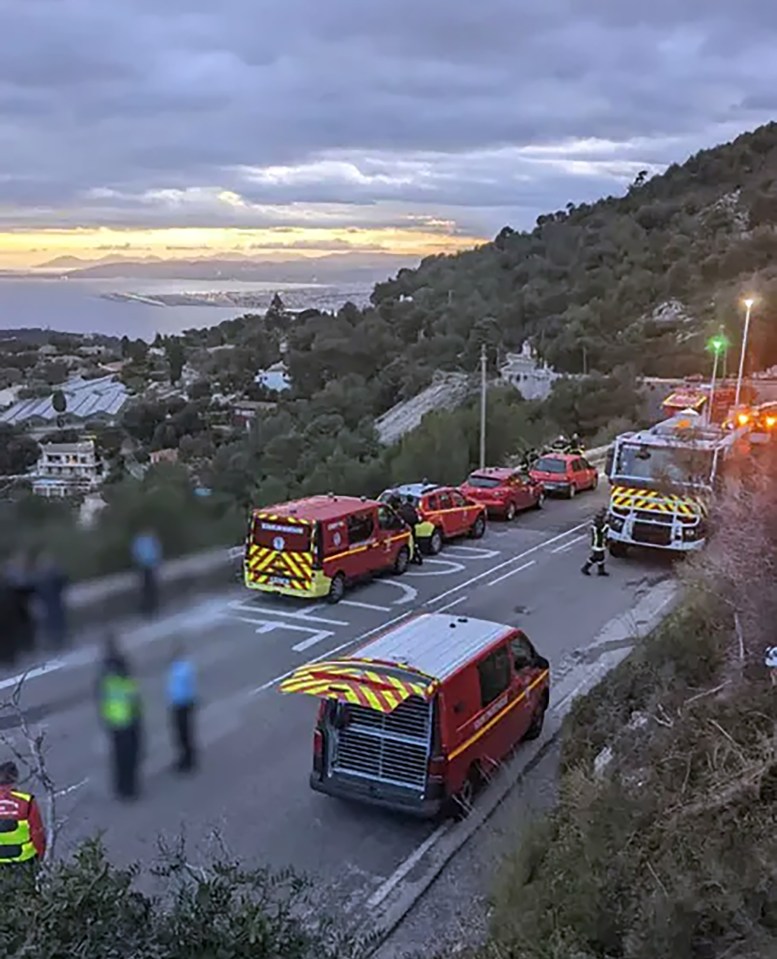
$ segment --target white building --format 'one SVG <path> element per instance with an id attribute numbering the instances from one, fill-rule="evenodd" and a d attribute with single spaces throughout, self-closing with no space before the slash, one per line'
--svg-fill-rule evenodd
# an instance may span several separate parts
<path id="1" fill-rule="evenodd" d="M 281 392 L 291 388 L 291 381 L 285 365 L 283 361 L 279 361 L 268 368 L 257 373 L 254 380 L 256 384 L 260 385 L 269 390 L 277 392 Z"/>
<path id="2" fill-rule="evenodd" d="M 528 342 L 524 342 L 521 353 L 517 354 L 508 353 L 505 362 L 499 371 L 502 380 L 518 389 L 525 400 L 544 400 L 550 393 L 554 382 L 561 378 L 561 374 L 557 373 L 545 364 L 539 364 Z"/>
<path id="3" fill-rule="evenodd" d="M 41 446 L 41 453 L 33 477 L 33 492 L 38 495 L 49 497 L 63 497 L 74 494 L 85 493 L 95 489 L 102 479 L 103 465 L 96 453 L 94 441 L 86 440 L 74 443 L 50 443 Z"/>

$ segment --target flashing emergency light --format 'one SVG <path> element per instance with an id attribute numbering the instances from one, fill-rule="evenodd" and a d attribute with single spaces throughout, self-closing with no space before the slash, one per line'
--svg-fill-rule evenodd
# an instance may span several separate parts
<path id="1" fill-rule="evenodd" d="M 766 427 L 773 428 L 777 422 L 777 416 L 770 415 L 765 418 Z"/>
<path id="2" fill-rule="evenodd" d="M 740 426 L 744 426 L 748 423 L 750 418 L 748 413 L 738 413 L 737 420 Z"/>

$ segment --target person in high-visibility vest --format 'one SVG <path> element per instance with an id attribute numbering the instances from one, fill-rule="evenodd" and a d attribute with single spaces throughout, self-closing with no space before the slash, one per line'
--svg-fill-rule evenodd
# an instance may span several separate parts
<path id="1" fill-rule="evenodd" d="M 7 864 L 30 862 L 43 859 L 46 848 L 45 830 L 38 805 L 33 795 L 18 788 L 18 769 L 14 762 L 9 761 L 0 764 L 0 866 Z"/>
<path id="2" fill-rule="evenodd" d="M 581 569 L 583 575 L 589 575 L 592 566 L 597 565 L 599 576 L 609 576 L 605 567 L 607 542 L 609 530 L 609 526 L 607 522 L 607 514 L 605 509 L 600 509 L 596 514 L 591 529 L 591 551 L 589 557 Z"/>
<path id="3" fill-rule="evenodd" d="M 138 794 L 138 771 L 141 749 L 142 727 L 141 702 L 137 683 L 131 675 L 127 660 L 119 650 L 114 639 L 108 637 L 102 671 L 98 681 L 98 700 L 101 720 L 110 737 L 112 749 L 114 791 L 120 799 L 135 799 Z"/>

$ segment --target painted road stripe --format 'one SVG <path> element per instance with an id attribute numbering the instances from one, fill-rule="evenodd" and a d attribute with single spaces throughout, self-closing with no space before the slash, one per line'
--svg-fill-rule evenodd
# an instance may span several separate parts
<path id="1" fill-rule="evenodd" d="M 540 543 L 533 547 L 467 580 L 427 601 L 425 605 L 435 604 L 474 583 L 479 581 L 503 568 L 555 543 L 575 532 L 588 527 L 591 523 L 583 522 L 568 530 Z"/>
<path id="2" fill-rule="evenodd" d="M 486 585 L 493 586 L 513 575 L 522 571 L 536 564 L 536 560 L 532 560 L 513 570 L 511 570 L 492 580 Z"/>
<path id="3" fill-rule="evenodd" d="M 456 606 L 465 601 L 469 597 L 463 596 L 440 608 L 439 612 L 444 612 Z"/>
<path id="4" fill-rule="evenodd" d="M 584 533 L 577 536 L 570 541 L 559 546 L 550 551 L 553 553 L 557 553 L 565 551 L 571 548 L 575 544 L 581 540 L 585 539 L 588 535 Z"/>
<path id="5" fill-rule="evenodd" d="M 368 909 L 374 909 L 387 897 L 433 846 L 449 832 L 452 827 L 453 823 L 449 821 L 440 826 L 401 863 L 388 879 L 384 881 L 367 901 L 366 905 Z"/>
<path id="6" fill-rule="evenodd" d="M 424 559 L 424 566 L 428 565 L 443 566 L 448 568 L 438 570 L 434 570 L 423 572 L 409 572 L 405 574 L 406 576 L 421 577 L 448 575 L 465 570 L 465 566 L 461 563 L 448 560 L 430 559 Z"/>
<path id="7" fill-rule="evenodd" d="M 381 612 L 386 612 L 390 611 L 390 607 L 354 601 L 345 600 L 341 600 L 339 605 Z"/>
<path id="8" fill-rule="evenodd" d="M 311 610 L 300 613 L 291 612 L 286 610 L 277 610 L 249 603 L 244 603 L 240 601 L 234 601 L 229 604 L 233 608 L 239 609 L 244 612 L 275 616 L 285 619 L 294 619 L 305 622 L 320 623 L 327 625 L 342 626 L 346 626 L 350 625 L 348 622 L 310 615 L 313 610 L 321 608 L 320 606 L 313 607 Z"/>

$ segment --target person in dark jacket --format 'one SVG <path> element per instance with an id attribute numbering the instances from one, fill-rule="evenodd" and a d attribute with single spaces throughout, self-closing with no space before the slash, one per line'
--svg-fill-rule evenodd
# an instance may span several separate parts
<path id="1" fill-rule="evenodd" d="M 114 791 L 118 798 L 125 800 L 136 799 L 139 793 L 138 773 L 142 744 L 142 719 L 141 702 L 137 683 L 132 676 L 127 659 L 119 649 L 115 637 L 109 635 L 106 640 L 104 657 L 101 672 L 98 678 L 97 693 L 101 721 L 109 736 L 112 750 L 112 763 Z"/>
<path id="2" fill-rule="evenodd" d="M 4 604 L 7 608 L 9 616 L 7 631 L 9 638 L 8 642 L 13 650 L 13 659 L 17 655 L 31 652 L 34 648 L 35 640 L 35 627 L 32 606 L 34 590 L 29 557 L 21 554 L 8 563 L 4 572 L 3 583 Z M 3 632 L 6 632 L 5 620 L 3 622 Z"/>
<path id="3" fill-rule="evenodd" d="M 50 554 L 45 553 L 39 558 L 34 579 L 35 593 L 40 605 L 40 626 L 44 641 L 50 650 L 60 650 L 65 644 L 67 626 L 65 600 L 65 592 L 67 585 L 67 578 L 58 563 Z"/>
<path id="4" fill-rule="evenodd" d="M 389 500 L 389 504 L 411 530 L 413 549 L 412 561 L 418 565 L 422 565 L 423 559 L 416 537 L 416 526 L 420 522 L 420 518 L 409 496 L 402 500 L 399 494 L 393 494 Z"/>
<path id="5" fill-rule="evenodd" d="M 609 531 L 606 510 L 602 509 L 595 514 L 591 529 L 591 551 L 588 559 L 580 570 L 585 575 L 589 575 L 592 566 L 596 564 L 599 576 L 609 576 L 605 567 L 607 540 Z"/>

